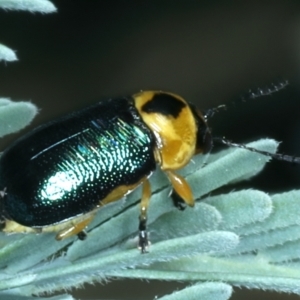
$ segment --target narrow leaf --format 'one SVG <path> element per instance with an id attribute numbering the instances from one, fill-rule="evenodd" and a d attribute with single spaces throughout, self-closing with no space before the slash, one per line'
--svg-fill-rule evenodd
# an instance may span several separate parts
<path id="1" fill-rule="evenodd" d="M 0 44 L 0 61 L 2 60 L 10 62 L 12 61 L 16 61 L 18 60 L 16 54 L 14 53 L 16 52 L 4 45 Z M 0 4 L 1 4 L 1 0 L 0 0 Z"/>
<path id="2" fill-rule="evenodd" d="M 163 300 L 180 300 L 184 299 L 195 300 L 225 300 L 229 299 L 232 293 L 232 287 L 228 284 L 217 282 L 208 282 L 204 283 L 200 283 L 186 288 L 180 291 L 174 292 L 173 294 L 165 296 L 158 299 Z"/>
<path id="3" fill-rule="evenodd" d="M 2 8 L 8 10 L 20 10 L 34 12 L 47 13 L 51 13 L 56 11 L 56 7 L 50 1 L 46 0 L 0 0 L 0 8 Z"/>
<path id="4" fill-rule="evenodd" d="M 12 133 L 16 132 L 28 125 L 31 122 L 38 112 L 37 107 L 33 104 L 29 102 L 24 102 L 22 101 L 18 102 L 14 102 L 4 98 L 0 98 L 0 137 Z"/>

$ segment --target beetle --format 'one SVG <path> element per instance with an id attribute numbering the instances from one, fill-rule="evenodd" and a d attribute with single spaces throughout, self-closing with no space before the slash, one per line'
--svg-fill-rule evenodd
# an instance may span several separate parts
<path id="1" fill-rule="evenodd" d="M 173 198 L 177 208 L 182 208 L 182 203 L 193 207 L 194 201 L 191 189 L 185 179 L 175 172 L 188 164 L 194 155 L 200 153 L 204 154 L 210 151 L 214 141 L 230 146 L 241 147 L 279 159 L 298 162 L 294 157 L 268 153 L 230 142 L 223 138 L 213 138 L 206 121 L 218 108 L 209 110 L 206 114 L 202 114 L 195 106 L 176 94 L 160 91 L 143 91 L 131 96 L 104 100 L 86 108 L 72 113 L 38 127 L 17 140 L 5 150 L 0 158 L 0 195 L 5 225 L 3 231 L 7 233 L 25 232 L 57 232 L 56 239 L 60 240 L 75 235 L 82 239 L 86 238 L 85 229 L 101 206 L 117 201 L 142 184 L 142 195 L 140 203 L 139 228 L 139 247 L 142 253 L 146 252 L 149 244 L 146 228 L 148 207 L 151 194 L 151 188 L 148 179 L 158 166 L 168 177 L 173 189 Z"/>
<path id="2" fill-rule="evenodd" d="M 3 231 L 9 233 L 34 231 L 38 232 L 57 231 L 56 239 L 60 240 L 76 234 L 82 239 L 85 237 L 84 228 L 90 223 L 99 207 L 118 200 L 139 186 L 143 185 L 139 221 L 139 246 L 144 253 L 148 246 L 148 239 L 146 230 L 147 212 L 151 191 L 148 179 L 158 165 L 168 177 L 177 195 L 190 206 L 195 205 L 191 190 L 185 179 L 174 172 L 187 164 L 195 153 L 205 153 L 209 151 L 212 144 L 210 131 L 202 114 L 192 105 L 179 96 L 172 93 L 157 91 L 144 91 L 129 97 L 104 100 L 82 110 L 71 113 L 56 120 L 40 126 L 17 140 L 4 151 L 0 159 L 0 186 L 5 224 Z"/>

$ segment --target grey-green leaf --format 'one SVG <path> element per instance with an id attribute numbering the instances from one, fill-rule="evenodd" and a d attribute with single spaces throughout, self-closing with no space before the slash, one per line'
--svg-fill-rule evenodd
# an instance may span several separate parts
<path id="1" fill-rule="evenodd" d="M 299 259 L 300 253 L 297 249 L 300 241 L 298 207 L 299 191 L 270 196 L 264 192 L 253 190 L 243 190 L 215 196 L 208 196 L 217 188 L 258 173 L 269 159 L 259 154 L 240 149 L 230 149 L 209 156 L 207 165 L 202 167 L 202 156 L 194 157 L 195 164 L 190 164 L 182 173 L 192 185 L 193 191 L 198 199 L 194 209 L 188 208 L 182 212 L 175 209 L 168 196 L 170 187 L 162 172 L 156 172 L 151 179 L 153 193 L 148 215 L 150 238 L 153 243 L 150 248 L 150 253 L 142 256 L 136 248 L 136 239 L 139 210 L 138 202 L 141 194 L 139 189 L 127 197 L 127 201 L 118 201 L 101 209 L 90 227 L 88 238 L 84 242 L 72 239 L 57 243 L 52 235 L 0 236 L 2 247 L 0 251 L 0 291 L 21 291 L 24 296 L 65 289 L 82 284 L 83 282 L 102 281 L 110 277 L 171 280 L 181 280 L 191 282 L 208 281 L 211 286 L 206 283 L 197 285 L 165 297 L 165 299 L 176 299 L 182 297 L 193 299 L 193 292 L 202 299 L 228 299 L 231 293 L 230 285 L 296 293 L 300 293 Z M 250 146 L 275 153 L 278 143 L 271 140 L 261 140 Z M 42 261 L 63 249 L 66 253 L 49 261 Z M 224 289 L 216 285 L 226 283 Z"/>
<path id="2" fill-rule="evenodd" d="M 18 60 L 16 55 L 15 51 L 14 51 L 6 46 L 2 44 L 0 44 L 0 61 L 6 61 L 10 62 L 12 61 L 16 61 Z M 1 2 L 1 0 L 0 0 L 0 4 Z"/>
<path id="3" fill-rule="evenodd" d="M 20 10 L 34 12 L 47 13 L 51 13 L 56 11 L 56 7 L 53 4 L 53 3 L 47 0 L 0 0 L 0 8 L 8 10 Z"/>
<path id="4" fill-rule="evenodd" d="M 199 283 L 192 286 L 186 288 L 180 291 L 175 292 L 169 295 L 159 298 L 159 300 L 180 300 L 184 299 L 193 300 L 225 300 L 229 299 L 232 293 L 232 287 L 227 284 L 219 282 L 208 282 L 204 283 Z"/>
<path id="5" fill-rule="evenodd" d="M 31 122 L 38 112 L 37 107 L 33 104 L 29 102 L 22 101 L 18 102 L 14 102 L 6 98 L 0 98 L 0 138 L 8 134 L 16 132 L 27 126 Z"/>
<path id="6" fill-rule="evenodd" d="M 233 192 L 212 197 L 210 197 L 204 202 L 213 206 L 217 209 L 222 212 L 222 218 L 223 222 L 220 224 L 219 229 L 228 230 L 241 227 L 246 225 L 250 225 L 249 228 L 254 224 L 262 221 L 269 217 L 272 212 L 273 206 L 271 197 L 267 194 L 263 192 L 255 190 L 243 190 L 241 191 Z"/>
<path id="7" fill-rule="evenodd" d="M 0 293 L 0 299 L 7 300 L 74 300 L 74 298 L 70 295 L 66 294 L 62 294 L 57 296 L 49 297 L 34 297 L 34 298 L 31 296 L 24 296 L 21 294 L 14 292 L 10 293 Z"/>

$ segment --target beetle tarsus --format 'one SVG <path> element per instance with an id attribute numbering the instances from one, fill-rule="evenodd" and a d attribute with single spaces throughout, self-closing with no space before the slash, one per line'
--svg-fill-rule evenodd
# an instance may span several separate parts
<path id="1" fill-rule="evenodd" d="M 80 231 L 77 235 L 79 240 L 83 240 L 82 241 L 86 239 L 87 237 L 87 233 L 83 230 L 84 231 Z"/>
<path id="2" fill-rule="evenodd" d="M 148 236 L 147 231 L 143 230 L 139 232 L 139 238 L 138 247 L 141 251 L 142 254 L 147 253 L 148 253 L 148 250 L 150 243 L 148 239 Z"/>
<path id="3" fill-rule="evenodd" d="M 150 243 L 148 239 L 148 234 L 146 229 L 146 225 L 147 219 L 145 216 L 140 216 L 139 221 L 139 236 L 138 247 L 141 251 L 141 253 L 146 253 L 148 252 L 148 248 L 150 244 Z"/>
<path id="4" fill-rule="evenodd" d="M 173 189 L 170 194 L 170 196 L 172 200 L 174 205 L 177 209 L 181 211 L 185 210 L 187 206 L 185 202 L 175 190 Z"/>

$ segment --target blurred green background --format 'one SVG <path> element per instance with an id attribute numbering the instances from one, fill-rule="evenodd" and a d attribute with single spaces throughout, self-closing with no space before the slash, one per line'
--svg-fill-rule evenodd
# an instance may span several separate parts
<path id="1" fill-rule="evenodd" d="M 32 14 L 21 12 L 0 11 L 0 42 L 17 51 L 19 62 L 0 64 L 0 96 L 10 97 L 14 100 L 32 100 L 41 110 L 32 127 L 62 114 L 95 102 L 104 97 L 113 97 L 130 94 L 147 89 L 160 89 L 177 93 L 204 110 L 224 103 L 229 105 L 228 110 L 218 113 L 210 122 L 214 135 L 226 137 L 237 142 L 246 142 L 262 137 L 272 137 L 282 142 L 281 152 L 300 156 L 300 94 L 299 90 L 300 50 L 300 1 L 275 1 L 120 1 L 53 0 L 59 11 L 50 15 Z M 125 280 L 74 291 L 74 295 L 83 299 L 151 299 L 184 287 L 183 283 L 145 282 Z M 263 173 L 243 186 L 259 188 L 272 193 L 294 188 L 300 188 L 300 168 L 281 162 L 272 162 Z M 241 103 L 240 96 L 251 88 L 264 87 L 280 77 L 289 80 L 290 86 L 273 95 Z M 246 291 L 235 288 L 233 300 L 249 298 L 270 299 L 300 299 L 300 297 L 253 291 Z M 3 139 L 0 145 L 1 150 L 18 135 Z"/>

